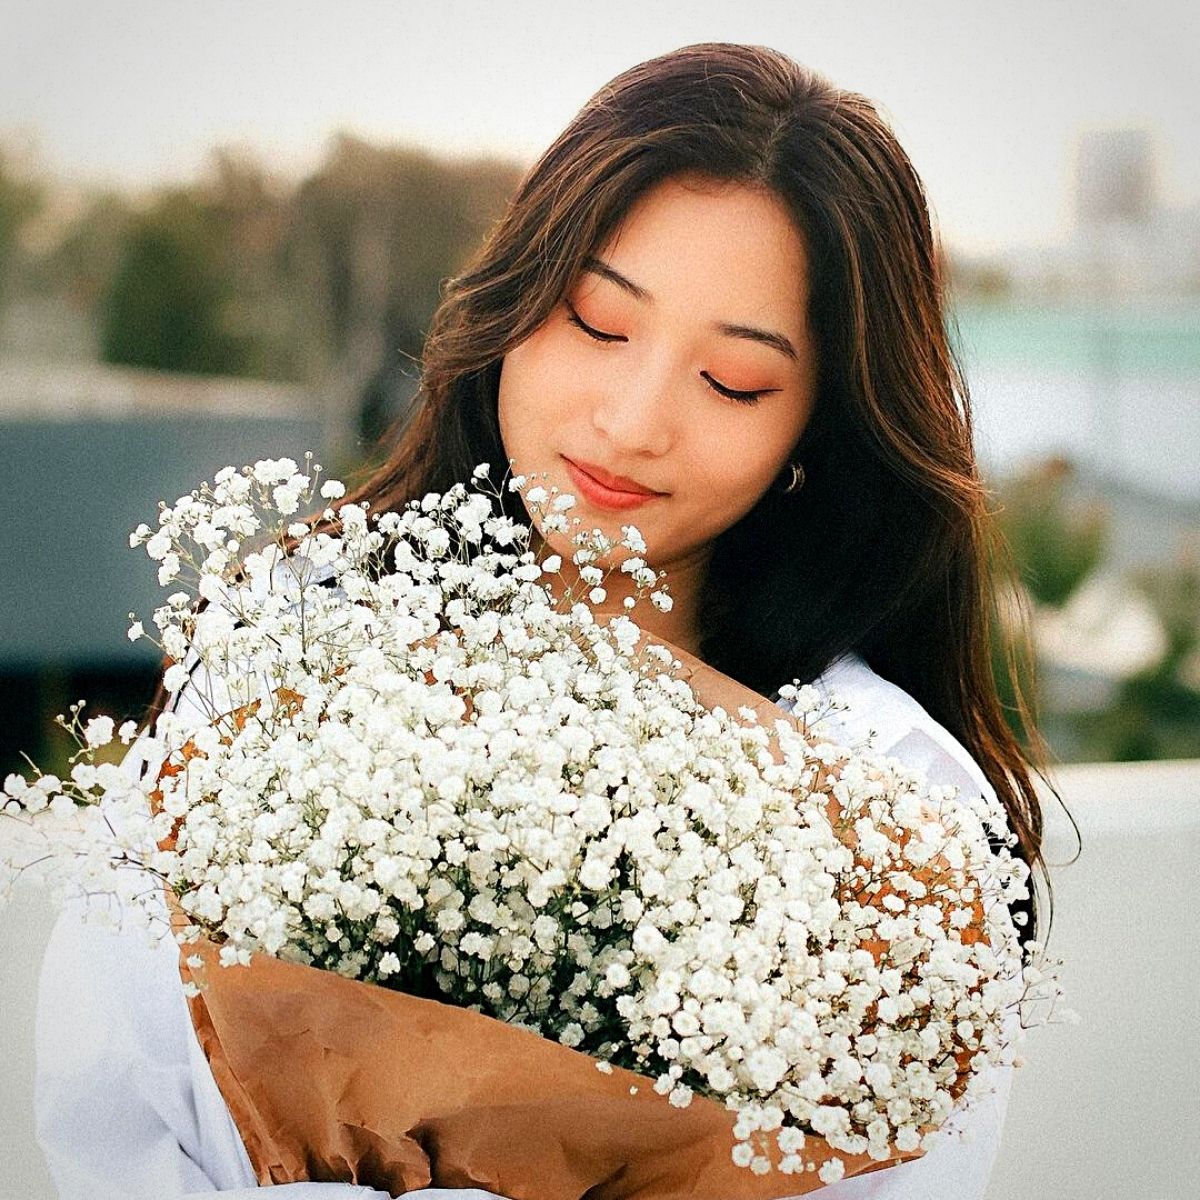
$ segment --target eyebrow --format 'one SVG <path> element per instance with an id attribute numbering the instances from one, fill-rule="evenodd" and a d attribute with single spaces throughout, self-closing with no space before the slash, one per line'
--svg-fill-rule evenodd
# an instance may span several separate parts
<path id="1" fill-rule="evenodd" d="M 794 361 L 798 361 L 799 357 L 795 347 L 789 338 L 779 332 L 741 324 L 715 321 L 713 328 L 721 334 L 757 342 L 777 350 Z M 639 301 L 653 302 L 653 296 L 644 288 L 629 279 L 603 260 L 587 255 L 583 262 L 583 268 L 611 282 Z"/>

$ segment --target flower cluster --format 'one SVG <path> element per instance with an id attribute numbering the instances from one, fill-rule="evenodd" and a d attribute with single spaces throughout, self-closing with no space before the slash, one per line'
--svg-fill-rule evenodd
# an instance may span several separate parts
<path id="1" fill-rule="evenodd" d="M 759 1173 L 771 1169 L 770 1134 L 783 1172 L 805 1171 L 805 1137 L 882 1160 L 928 1140 L 1009 1046 L 1006 1020 L 1035 994 L 1057 996 L 1053 975 L 1024 969 L 1007 906 L 1029 883 L 999 802 L 930 786 L 898 762 L 827 741 L 815 688 L 784 687 L 793 715 L 765 728 L 750 710 L 707 709 L 627 614 L 601 623 L 582 597 L 546 586 L 562 560 L 535 561 L 526 526 L 461 484 L 379 515 L 348 501 L 301 521 L 287 520 L 316 495 L 319 468 L 302 473 L 287 459 L 226 471 L 131 536 L 160 566 L 161 581 L 190 580 L 154 614 L 170 693 L 184 693 L 198 720 L 168 710 L 141 744 L 162 766 L 143 781 L 94 757 L 115 736 L 128 745 L 137 730 L 71 715 L 81 750 L 70 779 L 9 777 L 1 799 L 24 814 L 86 810 L 77 838 L 61 840 L 87 865 L 76 874 L 93 890 L 120 873 L 164 884 L 191 924 L 179 937 L 210 936 L 230 966 L 261 952 L 477 1010 L 653 1078 L 653 1086 L 681 1107 L 699 1093 L 738 1111 L 734 1161 Z M 614 545 L 595 529 L 576 535 L 575 563 L 591 604 L 603 600 L 606 574 L 592 564 Z M 566 531 L 573 498 L 535 485 L 522 498 L 540 531 Z M 627 570 L 641 595 L 659 582 L 636 528 L 623 527 Z M 820 1168 L 826 1183 L 840 1177 L 836 1156 Z M 327 481 L 320 497 L 341 501 L 343 485 Z M 650 602 L 669 609 L 670 594 L 658 588 Z"/>

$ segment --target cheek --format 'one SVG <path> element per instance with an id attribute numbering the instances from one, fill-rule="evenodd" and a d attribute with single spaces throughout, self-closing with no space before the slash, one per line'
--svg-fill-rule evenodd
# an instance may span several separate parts
<path id="1" fill-rule="evenodd" d="M 589 401 L 582 383 L 580 364 L 562 330 L 548 322 L 508 353 L 502 362 L 498 390 L 498 422 L 507 457 L 517 459 L 522 473 L 547 469 L 550 464 L 541 460 L 552 459 L 561 449 L 562 431 L 586 412 Z"/>
<path id="2" fill-rule="evenodd" d="M 500 405 L 512 415 L 533 415 L 552 404 L 554 392 L 561 389 L 556 384 L 556 357 L 544 327 L 510 350 L 502 362 L 499 387 Z"/>
<path id="3" fill-rule="evenodd" d="M 736 413 L 718 429 L 711 425 L 705 428 L 692 456 L 694 479 L 704 481 L 701 491 L 709 495 L 714 506 L 749 511 L 778 475 L 785 463 L 794 441 L 790 428 L 782 431 L 774 421 L 756 421 L 751 413 Z"/>
<path id="4" fill-rule="evenodd" d="M 497 418 L 506 459 L 516 459 L 516 472 L 527 474 L 545 469 L 545 457 L 552 448 L 553 437 L 562 415 L 558 399 L 562 394 L 562 386 L 556 386 L 547 356 L 540 352 L 534 336 L 507 354 L 501 365 L 497 402 Z"/>
<path id="5" fill-rule="evenodd" d="M 530 401 L 538 392 L 536 381 L 530 378 L 529 359 L 522 346 L 510 351 L 502 362 L 498 390 L 498 422 L 506 451 L 510 456 L 521 458 L 525 449 L 525 442 L 536 414 L 530 411 Z"/>

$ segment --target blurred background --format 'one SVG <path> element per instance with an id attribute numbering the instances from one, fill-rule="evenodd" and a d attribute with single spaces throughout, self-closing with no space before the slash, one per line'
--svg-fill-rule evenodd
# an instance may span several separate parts
<path id="1" fill-rule="evenodd" d="M 741 3 L 607 0 L 604 5 L 383 0 L 0 0 L 0 774 L 22 767 L 21 750 L 49 771 L 71 751 L 52 719 L 79 698 L 119 719 L 142 716 L 160 666 L 152 646 L 127 642 L 128 612 L 147 619 L 162 598 L 150 560 L 126 544 L 130 530 L 225 465 L 306 452 L 343 478 L 380 454 L 379 436 L 406 413 L 438 288 L 477 245 L 525 170 L 597 87 L 635 63 L 690 42 L 724 40 L 770 44 L 877 102 L 924 178 L 952 284 L 951 329 L 974 398 L 979 458 L 1019 567 L 1003 609 L 1031 613 L 1041 725 L 1084 833 L 1085 859 L 1057 876 L 1059 951 L 1069 957 L 1068 993 L 1091 1032 L 1043 1038 L 1011 1120 L 993 1196 L 1189 1196 L 1200 1171 L 1195 1080 L 1197 967 L 1162 918 L 1194 884 L 1200 833 L 1200 110 L 1196 69 L 1200 8 L 1171 0 L 986 4 L 972 0 Z M 26 924 L 0 928 L 2 1030 L 19 1039 L 0 1195 L 49 1195 L 32 1139 L 28 1098 L 33 985 L 46 919 L 29 907 Z M 1047 799 L 1052 866 L 1078 848 Z"/>
<path id="2" fill-rule="evenodd" d="M 126 641 L 127 612 L 146 617 L 160 600 L 151 562 L 126 544 L 128 530 L 223 465 L 309 450 L 335 475 L 363 466 L 413 394 L 422 340 L 441 285 L 478 243 L 526 168 L 596 87 L 632 63 L 694 40 L 770 43 L 877 101 L 923 174 L 953 286 L 952 330 L 973 390 L 979 454 L 1020 567 L 1019 601 L 1033 614 L 1043 731 L 1061 762 L 1200 757 L 1200 159 L 1188 58 L 1200 42 L 1197 17 L 1181 5 L 1047 5 L 949 3 L 749 4 L 736 15 L 708 3 L 606 6 L 336 3 L 0 0 L 5 36 L 0 52 L 0 500 L 0 773 L 32 748 L 41 764 L 63 753 L 52 718 L 78 696 L 118 716 L 139 714 L 157 669 L 153 646 Z"/>

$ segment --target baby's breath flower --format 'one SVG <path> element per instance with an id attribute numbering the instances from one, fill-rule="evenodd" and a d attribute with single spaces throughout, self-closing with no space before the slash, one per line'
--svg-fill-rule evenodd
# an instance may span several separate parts
<path id="1" fill-rule="evenodd" d="M 168 554 L 171 544 L 171 539 L 169 534 L 166 530 L 160 529 L 151 536 L 146 543 L 146 552 L 151 559 L 161 560 Z"/>
<path id="2" fill-rule="evenodd" d="M 293 459 L 284 457 L 276 460 L 266 459 L 257 461 L 253 467 L 253 477 L 261 485 L 267 486 L 282 484 L 296 473 L 297 465 Z"/>
<path id="3" fill-rule="evenodd" d="M 826 1184 L 831 1184 L 843 1179 L 845 1172 L 845 1165 L 843 1160 L 836 1157 L 830 1157 L 818 1170 L 819 1178 Z"/>
<path id="4" fill-rule="evenodd" d="M 180 690 L 188 678 L 188 673 L 185 667 L 179 663 L 174 663 L 164 672 L 163 681 L 164 689 L 173 694 Z"/>
<path id="5" fill-rule="evenodd" d="M 165 880 L 196 932 L 217 939 L 226 966 L 265 952 L 402 990 L 436 985 L 445 996 L 595 1056 L 598 1070 L 634 1069 L 675 1106 L 707 1094 L 736 1109 L 732 1161 L 757 1172 L 770 1168 L 757 1143 L 770 1133 L 792 1171 L 816 1169 L 803 1153 L 811 1136 L 846 1154 L 911 1150 L 1008 1050 L 1011 1017 L 1036 999 L 1057 1000 L 1056 964 L 1038 958 L 1023 973 L 1007 903 L 1029 883 L 1022 860 L 988 843 L 1008 822 L 995 797 L 966 798 L 929 786 L 900 763 L 826 739 L 820 723 L 837 706 L 811 685 L 780 688 L 794 719 L 770 727 L 747 706 L 707 711 L 678 676 L 670 649 L 649 644 L 627 614 L 601 624 L 590 608 L 608 598 L 599 562 L 615 545 L 599 528 L 571 534 L 582 590 L 556 603 L 542 577 L 561 572 L 562 555 L 535 562 L 529 531 L 462 484 L 376 516 L 367 503 L 341 505 L 336 538 L 290 518 L 313 485 L 291 459 L 231 468 L 130 535 L 179 587 L 152 616 L 170 664 L 162 683 L 177 700 L 136 748 L 173 770 L 138 777 L 92 754 L 114 737 L 110 717 L 69 724 L 83 748 L 65 783 L 53 775 L 4 780 L 4 812 L 104 815 L 62 850 L 80 858 L 79 888 L 155 897 Z M 644 593 L 664 613 L 672 602 L 638 529 L 622 526 L 629 613 Z M 510 481 L 549 532 L 569 530 L 567 498 L 516 473 Z M 325 480 L 320 497 L 340 501 L 345 485 Z M 841 1159 L 827 1159 L 820 1180 L 841 1178 Z M 489 464 L 479 464 L 470 479 L 489 486 Z M 125 721 L 118 736 L 128 746 L 138 727 Z M 302 544 L 285 554 L 282 533 Z"/>
<path id="6" fill-rule="evenodd" d="M 100 716 L 89 720 L 86 725 L 84 733 L 87 746 L 92 749 L 97 749 L 110 743 L 113 738 L 115 725 L 113 719 L 107 716 Z"/>

